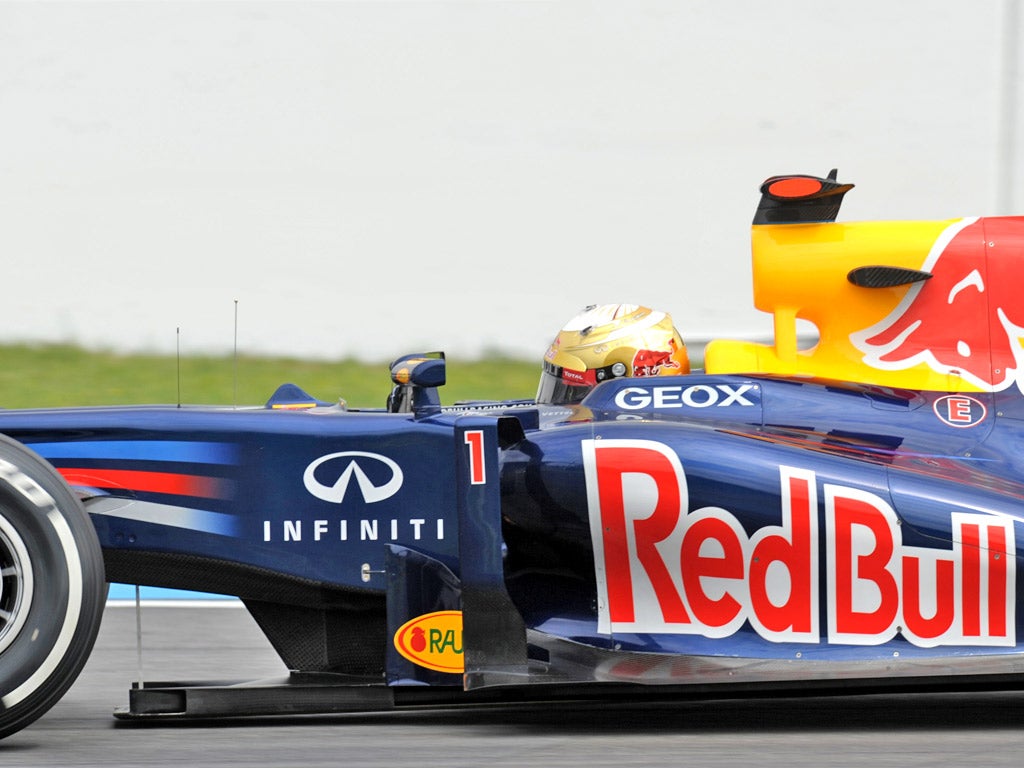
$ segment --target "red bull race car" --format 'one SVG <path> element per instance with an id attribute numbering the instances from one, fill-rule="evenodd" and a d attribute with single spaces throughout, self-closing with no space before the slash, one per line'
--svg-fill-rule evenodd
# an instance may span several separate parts
<path id="1" fill-rule="evenodd" d="M 625 696 L 686 696 L 772 690 L 1024 684 L 1024 610 L 1018 614 L 1024 537 L 1024 303 L 1018 304 L 1018 276 L 1024 275 L 1024 217 L 857 223 L 835 221 L 847 185 L 829 177 L 785 175 L 766 180 L 752 227 L 754 303 L 774 316 L 773 344 L 715 339 L 705 350 L 703 370 L 666 375 L 624 376 L 614 364 L 595 372 L 575 401 L 441 404 L 444 356 L 411 354 L 392 365 L 393 396 L 382 410 L 346 410 L 285 384 L 263 407 L 119 407 L 0 411 L 0 734 L 10 734 L 43 714 L 75 680 L 95 641 L 109 581 L 237 595 L 291 672 L 276 684 L 163 684 L 131 689 L 121 719 L 148 720 L 339 712 Z M 798 341 L 797 320 L 812 322 L 820 338 L 807 349 Z M 670 357 L 640 355 L 644 373 L 658 373 Z"/>

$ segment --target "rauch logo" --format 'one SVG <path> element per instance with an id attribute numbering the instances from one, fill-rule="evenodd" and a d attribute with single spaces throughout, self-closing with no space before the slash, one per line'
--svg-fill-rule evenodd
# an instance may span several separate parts
<path id="1" fill-rule="evenodd" d="M 462 637 L 462 611 L 439 611 L 416 617 L 402 625 L 394 635 L 394 646 L 402 656 L 414 664 L 434 671 L 460 674 L 464 672 Z"/>

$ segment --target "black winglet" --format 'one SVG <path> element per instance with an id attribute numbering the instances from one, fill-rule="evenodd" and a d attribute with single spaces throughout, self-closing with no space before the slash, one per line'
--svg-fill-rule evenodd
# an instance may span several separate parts
<path id="1" fill-rule="evenodd" d="M 770 177 L 761 185 L 760 190 L 762 195 L 753 220 L 753 225 L 768 224 L 809 223 L 832 222 L 836 220 L 844 195 L 855 185 L 837 183 L 837 169 L 832 169 L 826 178 L 794 174 Z"/>
<path id="2" fill-rule="evenodd" d="M 923 281 L 932 278 L 931 273 L 919 270 L 906 268 L 880 265 L 867 265 L 851 270 L 847 276 L 848 281 L 854 285 L 867 288 L 881 288 L 901 286 Z"/>

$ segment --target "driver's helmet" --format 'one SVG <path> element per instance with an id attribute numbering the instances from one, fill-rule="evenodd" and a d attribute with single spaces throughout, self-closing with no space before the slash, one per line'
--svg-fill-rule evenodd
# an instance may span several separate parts
<path id="1" fill-rule="evenodd" d="M 589 305 L 562 328 L 546 352 L 536 401 L 545 404 L 569 404 L 579 402 L 600 382 L 613 378 L 688 374 L 690 369 L 686 348 L 669 315 L 646 307 L 630 304 Z"/>

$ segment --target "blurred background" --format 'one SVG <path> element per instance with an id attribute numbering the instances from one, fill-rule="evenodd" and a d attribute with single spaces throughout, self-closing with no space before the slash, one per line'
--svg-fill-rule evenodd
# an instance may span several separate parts
<path id="1" fill-rule="evenodd" d="M 771 320 L 750 305 L 749 225 L 762 179 L 784 171 L 824 174 L 833 167 L 858 188 L 846 198 L 842 219 L 943 218 L 974 214 L 1023 213 L 1019 7 L 1017 0 L 873 0 L 828 4 L 818 0 L 621 2 L 441 1 L 412 2 L 0 2 L 0 249 L 8 286 L 0 307 L 0 341 L 54 341 L 124 351 L 218 353 L 235 344 L 245 353 L 387 360 L 407 351 L 437 348 L 468 359 L 495 353 L 537 359 L 558 328 L 584 304 L 627 300 L 669 310 L 686 339 L 770 335 Z"/>

